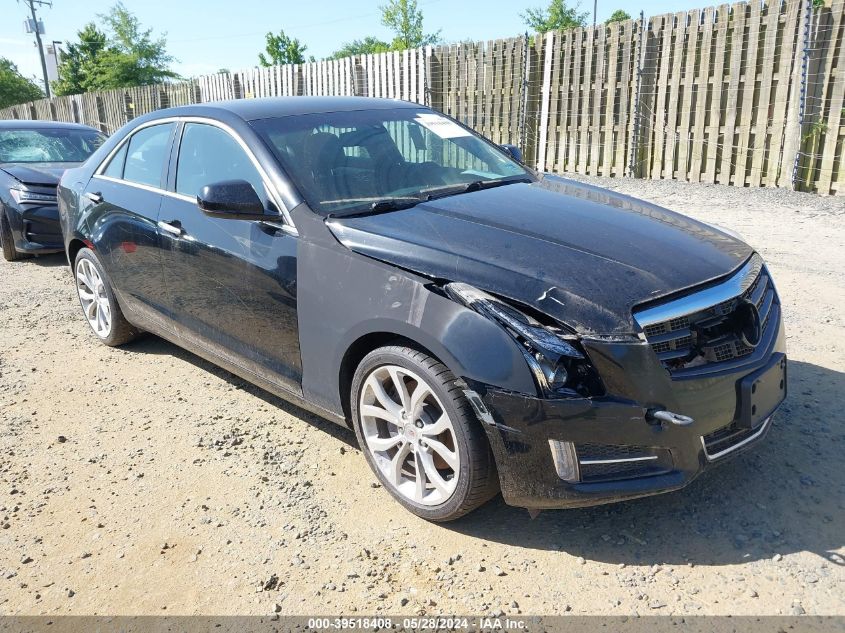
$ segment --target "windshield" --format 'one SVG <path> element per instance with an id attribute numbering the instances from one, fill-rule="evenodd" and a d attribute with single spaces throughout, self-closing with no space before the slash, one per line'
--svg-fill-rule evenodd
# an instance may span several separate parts
<path id="1" fill-rule="evenodd" d="M 106 137 L 94 130 L 78 129 L 43 128 L 39 129 L 0 129 L 0 163 L 11 163 L 84 162 L 104 141 Z"/>
<path id="2" fill-rule="evenodd" d="M 252 125 L 270 146 L 311 207 L 325 214 L 345 214 L 356 211 L 401 208 L 428 198 L 457 193 L 513 180 L 533 179 L 529 172 L 503 151 L 445 116 L 429 110 L 408 109 L 372 110 L 313 114 L 252 121 Z M 401 203 L 390 206 L 390 200 L 401 199 Z"/>

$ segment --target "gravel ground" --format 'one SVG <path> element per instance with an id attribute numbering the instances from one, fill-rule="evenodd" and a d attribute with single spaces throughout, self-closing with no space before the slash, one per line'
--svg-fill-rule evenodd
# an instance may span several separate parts
<path id="1" fill-rule="evenodd" d="M 765 444 L 704 476 L 679 493 L 604 507 L 542 513 L 536 520 L 498 500 L 448 527 L 429 524 L 407 513 L 377 486 L 350 432 L 320 420 L 153 336 L 119 350 L 98 345 L 82 318 L 68 270 L 60 255 L 0 267 L 0 614 L 304 614 L 325 613 L 594 614 L 845 614 L 845 443 L 843 326 L 845 322 L 845 201 L 775 190 L 750 190 L 667 182 L 589 179 L 740 232 L 766 256 L 782 296 L 789 337 L 791 392 Z"/>

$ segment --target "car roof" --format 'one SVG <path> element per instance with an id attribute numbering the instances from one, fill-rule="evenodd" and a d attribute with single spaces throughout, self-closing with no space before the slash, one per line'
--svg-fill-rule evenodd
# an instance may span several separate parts
<path id="1" fill-rule="evenodd" d="M 280 97 L 230 100 L 175 107 L 156 111 L 147 119 L 171 116 L 212 115 L 227 112 L 235 115 L 246 121 L 307 114 L 332 112 L 425 107 L 415 103 L 393 99 L 358 97 L 330 97 L 297 96 L 293 97 Z"/>
<path id="2" fill-rule="evenodd" d="M 34 120 L 25 120 L 12 119 L 8 120 L 0 120 L 0 130 L 47 129 L 73 129 L 80 130 L 99 131 L 92 127 L 81 124 L 56 121 Z"/>

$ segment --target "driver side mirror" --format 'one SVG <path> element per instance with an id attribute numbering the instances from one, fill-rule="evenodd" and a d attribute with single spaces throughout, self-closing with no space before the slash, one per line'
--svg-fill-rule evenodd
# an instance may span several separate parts
<path id="1" fill-rule="evenodd" d="M 502 144 L 500 147 L 506 152 L 515 160 L 520 163 L 523 163 L 523 158 L 521 150 L 515 145 L 511 144 Z"/>
<path id="2" fill-rule="evenodd" d="M 269 219 L 269 215 L 265 211 L 264 205 L 254 188 L 249 182 L 242 180 L 228 180 L 205 185 L 197 197 L 197 205 L 208 216 L 217 218 L 226 219 L 258 220 Z"/>

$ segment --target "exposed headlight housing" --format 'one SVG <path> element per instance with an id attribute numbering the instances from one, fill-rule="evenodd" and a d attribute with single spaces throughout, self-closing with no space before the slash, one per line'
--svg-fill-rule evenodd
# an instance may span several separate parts
<path id="1" fill-rule="evenodd" d="M 10 194 L 17 204 L 26 203 L 51 203 L 55 204 L 57 202 L 57 198 L 56 194 L 48 194 L 32 191 L 23 186 L 10 188 Z"/>
<path id="2" fill-rule="evenodd" d="M 548 397 L 566 397 L 603 395 L 603 388 L 596 372 L 583 352 L 579 349 L 576 337 L 568 334 L 561 328 L 543 325 L 534 318 L 499 299 L 467 284 L 461 283 L 449 283 L 443 288 L 449 297 L 500 324 L 520 343 L 523 353 L 543 394 Z"/>

